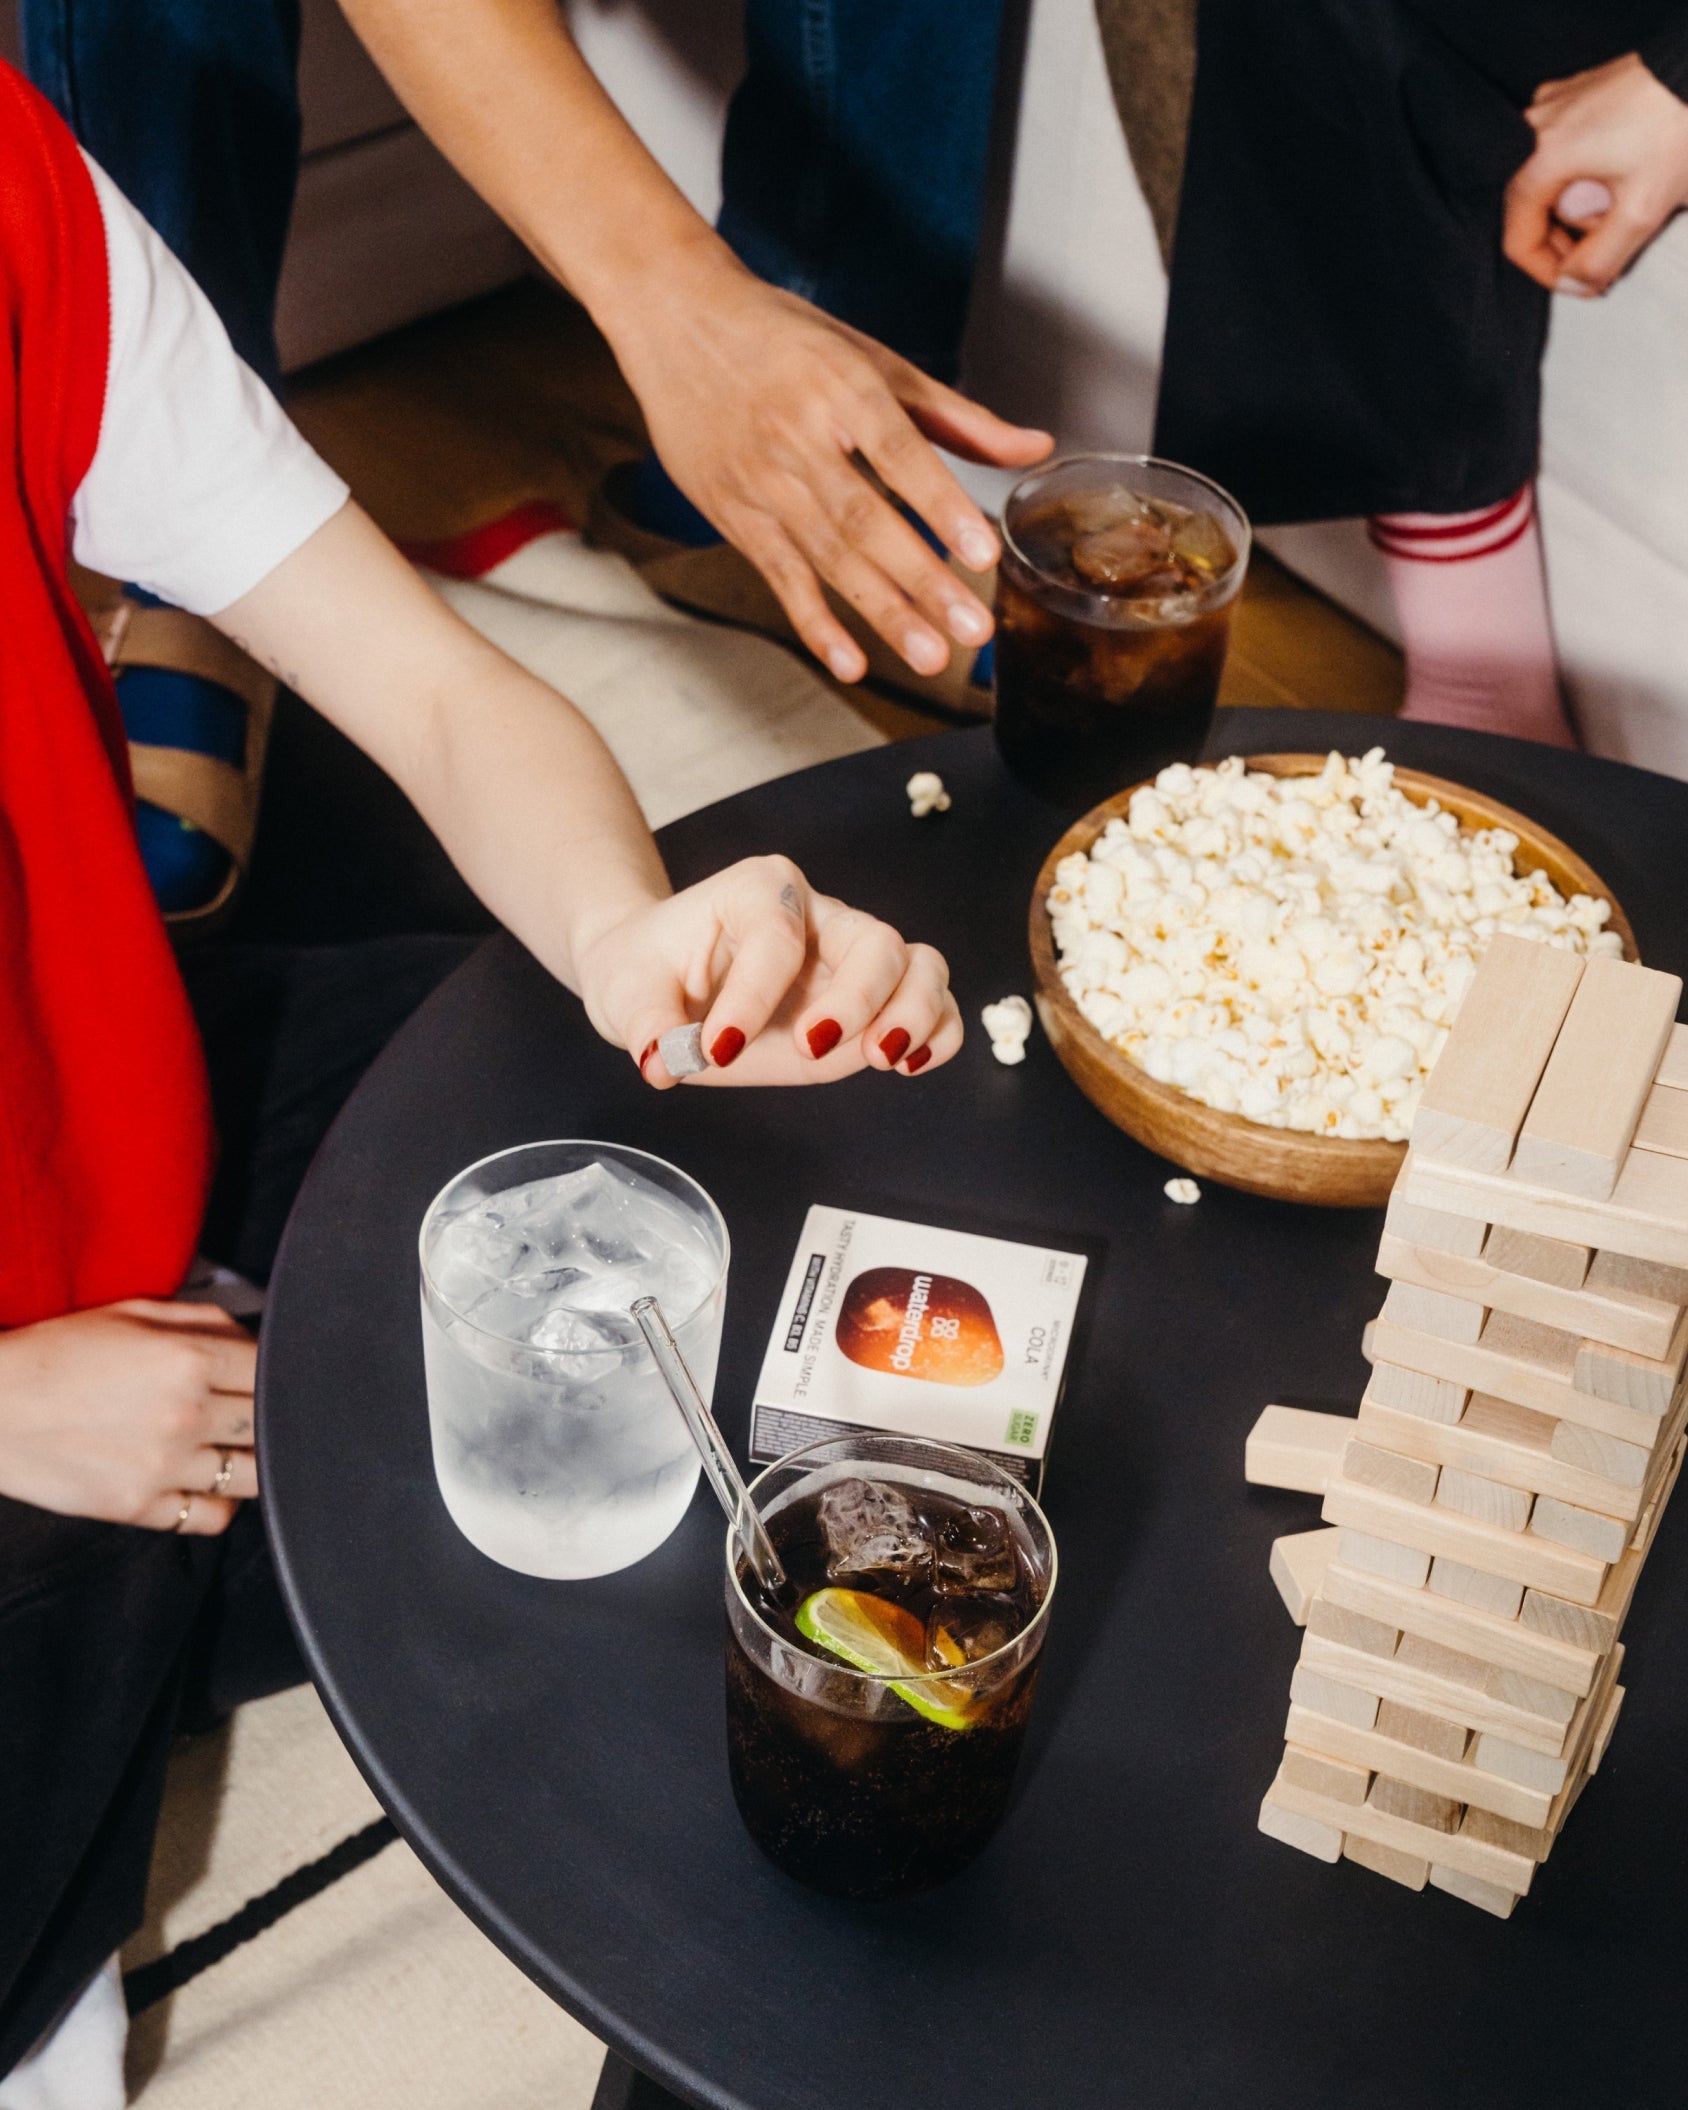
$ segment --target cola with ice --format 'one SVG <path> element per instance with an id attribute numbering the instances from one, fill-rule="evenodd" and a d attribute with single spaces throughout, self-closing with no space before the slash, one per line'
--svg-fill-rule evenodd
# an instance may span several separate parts
<path id="1" fill-rule="evenodd" d="M 1246 570 L 1248 521 L 1226 493 L 1192 472 L 1147 458 L 1088 456 L 1059 461 L 1022 480 L 1005 507 L 996 603 L 996 736 L 1004 761 L 1025 783 L 1070 806 L 1086 806 L 1199 752 L 1211 722 L 1228 645 L 1231 611 Z"/>
<path id="2" fill-rule="evenodd" d="M 728 1588 L 727 1704 L 731 1779 L 739 1809 L 755 1842 L 791 1876 L 836 1895 L 885 1898 L 931 1887 L 967 1864 L 998 1828 L 1008 1804 L 1036 1682 L 1054 1559 L 1046 1524 L 1026 1490 L 983 1458 L 943 1444 L 861 1435 L 831 1439 L 774 1466 L 756 1484 L 756 1498 L 792 1586 L 786 1597 L 772 1598 L 737 1557 Z"/>

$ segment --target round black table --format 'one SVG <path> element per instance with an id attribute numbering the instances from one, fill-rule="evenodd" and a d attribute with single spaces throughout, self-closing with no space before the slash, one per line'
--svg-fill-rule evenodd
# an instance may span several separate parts
<path id="1" fill-rule="evenodd" d="M 261 1477 L 283 1582 L 325 1702 L 377 1794 L 442 1885 L 509 1956 L 628 2060 L 687 2102 L 723 2110 L 890 2110 L 985 2103 L 1004 2109 L 1438 2110 L 1680 2102 L 1688 1898 L 1681 1768 L 1688 1743 L 1688 1527 L 1672 1517 L 1658 1536 L 1626 1635 L 1628 1700 L 1609 1759 L 1511 1922 L 1268 1842 L 1255 1817 L 1278 1760 L 1297 1634 L 1266 1574 L 1271 1539 L 1317 1523 L 1317 1501 L 1244 1485 L 1243 1436 L 1268 1399 L 1353 1409 L 1364 1383 L 1360 1329 L 1379 1304 L 1376 1215 L 1293 1209 L 1209 1187 L 1193 1209 L 1163 1199 L 1168 1167 L 1111 1129 L 1069 1083 L 1039 1036 L 1022 1068 L 999 1068 L 978 1030 L 952 1066 L 923 1082 L 868 1076 L 825 1092 L 650 1092 L 512 940 L 493 938 L 431 999 L 367 1077 L 319 1156 L 289 1227 L 264 1330 L 260 1376 Z M 725 1778 L 719 1513 L 704 1489 L 669 1543 L 633 1570 L 594 1583 L 544 1584 L 486 1561 L 450 1525 L 431 1474 L 418 1329 L 415 1230 L 430 1195 L 460 1166 L 508 1143 L 561 1134 L 616 1138 L 672 1157 L 717 1197 L 735 1245 L 717 1411 L 737 1444 L 790 1252 L 814 1200 L 1098 1241 L 1089 1326 L 1056 1427 L 1046 1492 L 1064 1569 L 1017 1808 L 978 1864 L 941 1891 L 902 1904 L 846 1905 L 803 1891 L 763 1861 L 740 1827 Z M 945 949 L 965 1015 L 1028 982 L 1023 925 L 1032 876 L 1066 819 L 1007 780 L 984 733 L 954 733 L 817 768 L 695 815 L 665 833 L 677 881 L 759 848 L 788 849 L 815 879 Z M 1378 733 L 1394 757 L 1497 794 L 1564 836 L 1618 892 L 1651 964 L 1688 969 L 1688 786 L 1614 765 L 1454 732 L 1294 713 L 1226 713 L 1210 751 L 1356 747 Z M 901 785 L 929 765 L 955 794 L 944 818 L 912 822 Z"/>

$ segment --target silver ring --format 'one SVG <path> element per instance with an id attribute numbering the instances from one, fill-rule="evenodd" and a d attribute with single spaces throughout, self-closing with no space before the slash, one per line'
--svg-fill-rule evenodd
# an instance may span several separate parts
<path id="1" fill-rule="evenodd" d="M 193 1497 L 191 1493 L 184 1493 L 180 1508 L 171 1530 L 179 1534 L 184 1528 L 191 1513 Z"/>
<path id="2" fill-rule="evenodd" d="M 222 1496 L 227 1488 L 232 1474 L 232 1461 L 234 1453 L 231 1449 L 220 1449 L 220 1465 L 208 1492 L 214 1496 Z"/>

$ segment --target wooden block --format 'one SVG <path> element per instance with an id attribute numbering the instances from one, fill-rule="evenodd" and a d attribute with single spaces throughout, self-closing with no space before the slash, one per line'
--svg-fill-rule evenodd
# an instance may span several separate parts
<path id="1" fill-rule="evenodd" d="M 1628 1296 L 1676 1311 L 1688 1303 L 1688 1269 L 1635 1259 L 1621 1253 L 1599 1252 L 1592 1255 L 1587 1286 L 1592 1293 L 1602 1296 Z M 1674 1333 L 1674 1316 L 1669 1330 Z"/>
<path id="2" fill-rule="evenodd" d="M 1517 1617 L 1521 1607 L 1523 1586 L 1445 1557 L 1436 1557 L 1432 1562 L 1428 1588 L 1434 1593 L 1480 1609 L 1498 1619 L 1511 1620 Z"/>
<path id="3" fill-rule="evenodd" d="M 1681 1315 L 1670 1345 L 1662 1357 L 1647 1357 L 1609 1344 L 1584 1339 L 1575 1359 L 1574 1383 L 1582 1390 L 1646 1413 L 1663 1416 L 1672 1406 L 1688 1362 L 1688 1310 Z"/>
<path id="4" fill-rule="evenodd" d="M 1431 1663 L 1415 1663 L 1404 1653 L 1417 1637 L 1405 1636 L 1395 1659 L 1384 1659 L 1343 1648 L 1312 1636 L 1304 1640 L 1298 1669 L 1337 1684 L 1351 1686 L 1382 1701 L 1394 1699 L 1419 1712 L 1437 1714 L 1468 1729 L 1496 1734 L 1522 1747 L 1546 1755 L 1560 1755 L 1566 1746 L 1568 1723 L 1553 1722 L 1490 1696 L 1483 1684 L 1490 1666 L 1473 1664 L 1474 1675 L 1449 1676 Z M 1301 1705 L 1315 1705 L 1292 1688 L 1292 1695 Z M 1355 1722 L 1358 1727 L 1375 1727 L 1375 1715 L 1371 1723 Z M 1429 1649 L 1435 1645 L 1418 1641 L 1418 1647 Z"/>
<path id="5" fill-rule="evenodd" d="M 1626 1691 L 1622 1686 L 1614 1684 L 1603 1708 L 1587 1760 L 1587 1770 L 1590 1775 L 1597 1772 L 1609 1746 Z"/>
<path id="6" fill-rule="evenodd" d="M 1545 1592 L 1527 1590 L 1519 1614 L 1520 1623 L 1527 1628 L 1583 1649 L 1600 1652 L 1610 1648 L 1618 1630 L 1618 1620 L 1598 1607 L 1583 1607 Z"/>
<path id="7" fill-rule="evenodd" d="M 1335 1801 L 1358 1806 L 1365 1802 L 1371 1774 L 1368 1768 L 1287 1743 L 1279 1771 L 1291 1782 Z"/>
<path id="8" fill-rule="evenodd" d="M 1327 1863 L 1335 1864 L 1341 1857 L 1344 1836 L 1340 1827 L 1319 1818 L 1310 1817 L 1284 1807 L 1269 1790 L 1261 1806 L 1257 1827 L 1265 1834 Z"/>
<path id="9" fill-rule="evenodd" d="M 1333 1602 L 1321 1594 L 1309 1604 L 1306 1622 L 1307 1631 L 1342 1645 L 1385 1657 L 1393 1656 L 1400 1637 L 1400 1629 Z"/>
<path id="10" fill-rule="evenodd" d="M 1375 1723 L 1378 1705 L 1377 1695 L 1324 1674 L 1299 1662 L 1292 1672 L 1290 1690 L 1293 1703 L 1314 1713 L 1347 1723 L 1361 1729 L 1370 1729 Z"/>
<path id="11" fill-rule="evenodd" d="M 1644 1555 L 1650 1545 L 1658 1520 L 1681 1468 L 1686 1444 L 1680 1439 L 1671 1450 L 1666 1471 L 1662 1477 L 1659 1493 L 1645 1504 L 1630 1543 L 1630 1551 L 1639 1556 Z"/>
<path id="12" fill-rule="evenodd" d="M 1500 933 L 1491 941 L 1461 1002 L 1451 1034 L 1428 1077 L 1413 1125 L 1412 1146 L 1449 1162 L 1496 1171 L 1506 1167 L 1586 968 L 1581 956 Z"/>
<path id="13" fill-rule="evenodd" d="M 1542 1284 L 1574 1291 L 1582 1287 L 1592 1259 L 1590 1247 L 1497 1225 L 1491 1226 L 1483 1250 L 1483 1258 L 1499 1271 L 1537 1280 Z"/>
<path id="14" fill-rule="evenodd" d="M 1517 1894 L 1499 1885 L 1479 1879 L 1443 1864 L 1431 1863 L 1429 1871 L 1429 1885 L 1502 1919 L 1509 1918 L 1518 1902 Z"/>
<path id="15" fill-rule="evenodd" d="M 1524 1180 L 1514 1173 L 1488 1173 L 1421 1158 L 1413 1151 L 1406 1161 L 1406 1198 L 1416 1205 L 1486 1216 L 1491 1223 L 1678 1267 L 1688 1266 L 1688 1163 L 1652 1152 L 1631 1150 L 1608 1200 L 1596 1203 Z"/>
<path id="16" fill-rule="evenodd" d="M 1397 1240 L 1443 1255 L 1475 1258 L 1482 1252 L 1489 1227 L 1480 1220 L 1438 1211 L 1417 1208 L 1393 1193 L 1386 1210 L 1386 1233 Z"/>
<path id="17" fill-rule="evenodd" d="M 1688 1157 L 1688 1089 L 1655 1084 L 1647 1096 L 1637 1125 L 1634 1141 L 1636 1147 L 1653 1150 L 1676 1157 Z"/>
<path id="18" fill-rule="evenodd" d="M 1570 1770 L 1568 1762 L 1563 1756 L 1555 1757 L 1525 1747 L 1496 1733 L 1484 1732 L 1477 1737 L 1473 1752 L 1473 1763 L 1481 1770 L 1515 1780 L 1521 1785 L 1556 1795 L 1564 1787 Z"/>
<path id="19" fill-rule="evenodd" d="M 1550 1821 L 1554 1797 L 1495 1775 L 1481 1773 L 1467 1760 L 1453 1760 L 1384 1735 L 1381 1730 L 1363 1731 L 1291 1705 L 1286 1732 L 1299 1746 L 1375 1770 L 1387 1769 L 1392 1775 L 1469 1804 L 1476 1800 L 1526 1824 L 1541 1825 Z"/>
<path id="20" fill-rule="evenodd" d="M 1505 1704 L 1545 1719 L 1568 1723 L 1573 1719 L 1577 1704 L 1576 1697 L 1558 1687 L 1523 1675 L 1515 1670 L 1491 1665 L 1485 1688 L 1489 1695 Z"/>
<path id="21" fill-rule="evenodd" d="M 1424 1889 L 1430 1866 L 1427 1861 L 1369 1839 L 1344 1835 L 1343 1858 L 1394 1881 L 1415 1892 Z"/>
<path id="22" fill-rule="evenodd" d="M 1340 1533 L 1333 1529 L 1321 1529 L 1286 1535 L 1272 1542 L 1268 1573 L 1297 1626 L 1306 1621 L 1308 1607 L 1337 1549 Z"/>
<path id="23" fill-rule="evenodd" d="M 1414 1632 L 1565 1689 L 1579 1697 L 1590 1691 L 1600 1668 L 1603 1652 L 1524 1623 L 1505 1620 L 1463 1603 L 1354 1569 L 1338 1561 L 1328 1568 L 1320 1594 L 1381 1621 L 1398 1623 L 1404 1632 Z"/>
<path id="24" fill-rule="evenodd" d="M 1511 1313 L 1493 1311 L 1485 1325 L 1482 1338 L 1485 1348 L 1492 1354 L 1525 1363 L 1559 1381 L 1574 1383 L 1579 1336 Z"/>
<path id="25" fill-rule="evenodd" d="M 1646 1356 L 1665 1356 L 1681 1316 L 1682 1304 L 1595 1282 L 1595 1264 L 1582 1288 L 1568 1288 L 1498 1269 L 1488 1259 L 1449 1256 L 1410 1246 L 1386 1232 L 1380 1242 L 1376 1270 L 1396 1284 L 1441 1291 L 1475 1305 L 1501 1310 L 1589 1341 L 1607 1344 Z"/>
<path id="26" fill-rule="evenodd" d="M 1383 1306 L 1383 1315 L 1398 1325 L 1411 1327 L 1454 1341 L 1474 1343 L 1481 1335 L 1486 1314 L 1482 1305 L 1436 1289 L 1425 1288 L 1395 1278 L 1392 1282 Z"/>
<path id="27" fill-rule="evenodd" d="M 1366 1394 L 1398 1412 L 1439 1423 L 1450 1424 L 1459 1421 L 1468 1396 L 1467 1388 L 1397 1365 L 1375 1362 Z"/>
<path id="28" fill-rule="evenodd" d="M 1540 1345 L 1534 1338 L 1520 1344 L 1509 1330 L 1529 1324 L 1496 1311 L 1490 1313 L 1483 1337 L 1476 1345 L 1458 1344 L 1394 1325 L 1380 1316 L 1374 1323 L 1378 1360 L 1372 1376 L 1385 1364 L 1401 1365 L 1473 1391 L 1481 1391 L 1559 1419 L 1568 1419 L 1626 1441 L 1650 1447 L 1659 1434 L 1657 1418 L 1578 1390 L 1574 1384 L 1576 1342 L 1566 1335 L 1567 1353 L 1550 1365 L 1531 1352 Z"/>
<path id="29" fill-rule="evenodd" d="M 1431 1424 L 1377 1405 L 1368 1389 L 1356 1426 L 1366 1441 L 1440 1464 L 1444 1469 L 1443 1486 L 1450 1467 L 1535 1494 L 1546 1493 L 1615 1515 L 1640 1516 L 1645 1488 L 1624 1488 L 1553 1456 L 1550 1443 L 1560 1424 L 1527 1410 L 1472 1394 L 1461 1422 L 1453 1427 Z"/>
<path id="30" fill-rule="evenodd" d="M 1532 1504 L 1531 1493 L 1525 1489 L 1448 1465 L 1442 1469 L 1437 1483 L 1435 1499 L 1438 1505 L 1507 1530 L 1521 1531 L 1528 1520 Z"/>
<path id="31" fill-rule="evenodd" d="M 1431 1557 L 1420 1550 L 1358 1530 L 1343 1529 L 1339 1536 L 1338 1555 L 1346 1565 L 1413 1586 L 1422 1586 L 1428 1577 Z"/>
<path id="32" fill-rule="evenodd" d="M 1245 1478 L 1247 1483 L 1320 1494 L 1355 1427 L 1354 1418 L 1268 1404 L 1249 1433 L 1245 1445 Z"/>
<path id="33" fill-rule="evenodd" d="M 1638 1490 L 1645 1485 L 1653 1459 L 1652 1448 L 1622 1441 L 1572 1422 L 1558 1422 L 1551 1440 L 1551 1455 L 1564 1464 L 1618 1487 Z"/>
<path id="34" fill-rule="evenodd" d="M 1543 1496 L 1537 1501 L 1530 1525 L 1531 1533 L 1554 1543 L 1577 1549 L 1609 1563 L 1619 1561 L 1625 1551 L 1631 1531 L 1625 1522 L 1565 1503 L 1553 1497 Z"/>
<path id="35" fill-rule="evenodd" d="M 1341 1832 L 1345 1837 L 1358 1836 L 1428 1860 L 1434 1854 L 1437 1862 L 1525 1895 L 1535 1872 L 1535 1864 L 1526 1857 L 1459 1834 L 1441 1834 L 1367 1805 L 1355 1810 L 1282 1781 L 1280 1776 L 1270 1792 L 1271 1799 L 1286 1809 L 1312 1817 Z"/>
<path id="36" fill-rule="evenodd" d="M 1680 1024 L 1673 1027 L 1656 1075 L 1656 1082 L 1674 1089 L 1688 1089 L 1688 1027 Z"/>
<path id="37" fill-rule="evenodd" d="M 1530 1534 L 1505 1531 L 1453 1512 L 1403 1501 L 1374 1489 L 1358 1486 L 1339 1476 L 1327 1487 L 1322 1514 L 1325 1522 L 1429 1555 L 1444 1555 L 1473 1567 L 1583 1604 L 1595 1604 L 1605 1579 L 1607 1565 L 1587 1555 L 1533 1538 Z M 1340 1558 L 1349 1565 L 1367 1566 L 1367 1560 L 1354 1561 L 1346 1535 L 1339 1547 Z M 1414 1575 L 1402 1569 L 1401 1580 L 1414 1580 Z M 1418 1581 L 1428 1580 L 1427 1561 Z"/>
<path id="38" fill-rule="evenodd" d="M 1366 1800 L 1370 1807 L 1402 1818 L 1431 1830 L 1450 1833 L 1460 1829 L 1461 1806 L 1456 1800 L 1379 1773 L 1374 1779 Z"/>
<path id="39" fill-rule="evenodd" d="M 1556 1751 L 1564 1749 L 1564 1732 L 1575 1717 L 1577 1702 L 1567 1693 L 1500 1668 L 1468 1652 L 1451 1649 L 1426 1637 L 1403 1634 L 1395 1659 L 1404 1666 L 1474 1692 L 1480 1692 L 1528 1720 L 1530 1736 L 1542 1734 Z"/>
<path id="40" fill-rule="evenodd" d="M 1398 1454 L 1362 1441 L 1349 1441 L 1342 1455 L 1339 1472 L 1346 1478 L 1359 1484 L 1379 1488 L 1406 1501 L 1422 1504 L 1431 1503 L 1437 1488 L 1438 1468 L 1421 1460 Z"/>
<path id="41" fill-rule="evenodd" d="M 1394 1700 L 1381 1700 L 1373 1731 L 1377 1736 L 1387 1738 L 1453 1765 L 1463 1760 L 1472 1733 L 1465 1725 Z"/>
<path id="42" fill-rule="evenodd" d="M 1518 1133 L 1511 1164 L 1521 1179 L 1600 1201 L 1612 1194 L 1670 1036 L 1682 990 L 1682 978 L 1605 956 L 1588 960 Z"/>
<path id="43" fill-rule="evenodd" d="M 1467 1809 L 1459 1828 L 1466 1835 L 1530 1857 L 1540 1864 L 1548 1858 L 1553 1838 L 1545 1827 L 1532 1827 L 1478 1808 Z"/>

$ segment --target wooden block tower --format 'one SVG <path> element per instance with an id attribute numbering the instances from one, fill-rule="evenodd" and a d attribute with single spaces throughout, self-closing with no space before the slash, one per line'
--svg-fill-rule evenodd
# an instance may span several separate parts
<path id="1" fill-rule="evenodd" d="M 1278 1541 L 1272 1574 L 1306 1632 L 1291 1689 L 1284 1758 L 1260 1811 L 1261 1830 L 1327 1860 L 1350 1859 L 1415 1889 L 1429 1884 L 1502 1916 L 1510 1914 L 1606 1748 L 1623 1698 L 1621 1630 L 1650 1541 L 1682 1463 L 1688 1391 L 1688 1027 L 1675 1025 L 1680 978 L 1501 935 L 1490 945 L 1427 1084 L 1386 1220 L 1377 1266 L 1391 1286 L 1366 1339 L 1372 1374 L 1356 1420 L 1268 1409 L 1250 1440 L 1249 1478 L 1323 1490 L 1326 1529 Z"/>

